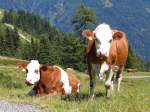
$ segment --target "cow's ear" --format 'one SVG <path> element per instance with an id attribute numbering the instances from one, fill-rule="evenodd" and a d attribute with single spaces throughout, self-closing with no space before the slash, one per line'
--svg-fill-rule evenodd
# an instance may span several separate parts
<path id="1" fill-rule="evenodd" d="M 48 69 L 47 65 L 42 65 L 41 67 L 40 65 L 40 70 L 45 71 Z"/>
<path id="2" fill-rule="evenodd" d="M 27 68 L 27 64 L 18 62 L 17 61 L 16 65 L 21 71 L 25 72 Z"/>
<path id="3" fill-rule="evenodd" d="M 84 38 L 85 37 L 90 40 L 93 40 L 94 38 L 93 31 L 92 31 L 88 29 L 84 30 L 83 30 L 82 34 Z"/>
<path id="4" fill-rule="evenodd" d="M 121 32 L 116 32 L 113 34 L 113 38 L 114 40 L 119 39 L 123 37 L 123 33 Z"/>

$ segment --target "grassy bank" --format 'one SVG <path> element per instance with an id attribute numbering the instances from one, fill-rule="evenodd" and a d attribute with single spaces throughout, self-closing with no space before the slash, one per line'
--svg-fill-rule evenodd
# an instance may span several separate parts
<path id="1" fill-rule="evenodd" d="M 4 56 L 0 56 L 0 66 L 4 66 L 2 65 L 6 66 L 4 65 L 14 65 L 12 66 L 16 65 L 17 62 L 24 63 L 28 63 L 28 61 L 20 59 L 17 59 L 12 57 L 12 58 Z M 7 66 L 6 67 L 7 69 Z M 8 66 L 8 67 L 9 67 L 10 66 Z"/>
<path id="2" fill-rule="evenodd" d="M 44 111 L 53 112 L 150 112 L 150 78 L 144 79 L 123 79 L 121 86 L 121 91 L 120 96 L 118 96 L 114 95 L 112 99 L 107 99 L 105 96 L 105 92 L 104 83 L 101 81 L 97 81 L 97 85 L 95 91 L 97 94 L 96 98 L 92 100 L 88 98 L 89 86 L 89 80 L 87 76 L 88 75 L 75 71 L 73 72 L 77 74 L 77 76 L 81 81 L 81 93 L 80 97 L 75 98 L 75 97 L 66 98 L 64 97 L 30 97 L 25 95 L 30 91 L 32 87 L 29 87 L 24 84 L 25 74 L 19 70 L 14 66 L 10 66 L 6 65 L 8 66 L 0 66 L 0 100 L 5 100 L 14 102 L 19 103 L 32 104 L 44 110 Z M 139 74 L 143 75 L 144 74 L 149 75 L 149 73 L 138 73 Z M 135 73 L 131 75 L 136 75 L 137 73 Z"/>

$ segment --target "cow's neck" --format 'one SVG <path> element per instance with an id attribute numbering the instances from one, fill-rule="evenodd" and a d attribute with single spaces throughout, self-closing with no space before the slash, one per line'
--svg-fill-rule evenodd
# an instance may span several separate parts
<path id="1" fill-rule="evenodd" d="M 86 48 L 86 54 L 90 53 L 93 48 L 95 45 L 95 40 L 93 39 L 91 40 L 89 40 Z"/>
<path id="2" fill-rule="evenodd" d="M 40 78 L 39 82 L 43 82 L 41 83 L 46 82 L 42 80 L 47 78 L 46 77 L 48 76 L 42 75 L 42 72 L 46 71 L 48 68 L 46 65 L 40 65 Z"/>

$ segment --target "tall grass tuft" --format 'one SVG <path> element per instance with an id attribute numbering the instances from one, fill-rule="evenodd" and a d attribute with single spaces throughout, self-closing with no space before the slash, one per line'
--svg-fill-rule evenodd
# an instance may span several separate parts
<path id="1" fill-rule="evenodd" d="M 4 73 L 0 73 L 0 78 L 1 76 L 0 83 L 0 87 L 5 88 L 9 88 L 10 89 L 15 88 L 13 89 L 21 88 L 24 86 L 19 82 L 13 80 L 11 76 L 7 75 L 4 75 Z"/>

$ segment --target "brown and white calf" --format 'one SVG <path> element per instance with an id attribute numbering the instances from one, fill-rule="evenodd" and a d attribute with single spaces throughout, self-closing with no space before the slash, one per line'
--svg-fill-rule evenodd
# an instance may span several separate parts
<path id="1" fill-rule="evenodd" d="M 105 82 L 105 84 L 107 96 L 108 96 L 112 87 L 113 90 L 113 76 L 117 77 L 116 78 L 117 84 L 117 91 L 119 92 L 120 85 L 122 77 L 122 73 L 127 59 L 128 53 L 128 44 L 126 36 L 124 32 L 117 30 L 113 30 L 106 24 L 100 24 L 94 31 L 88 30 L 84 30 L 82 34 L 85 37 L 89 40 L 86 51 L 86 55 L 88 66 L 89 75 L 90 75 L 91 94 L 93 94 L 95 85 L 95 76 L 93 72 L 92 74 L 92 64 L 101 64 L 101 66 L 99 74 L 100 79 L 102 78 L 104 73 L 109 70 L 109 74 L 107 79 Z"/>
<path id="2" fill-rule="evenodd" d="M 61 67 L 57 66 L 40 65 L 38 61 L 36 60 L 31 60 L 31 62 L 26 66 L 26 70 L 27 74 L 26 81 L 25 81 L 27 85 L 35 85 L 33 89 L 36 95 L 40 96 L 47 95 L 51 96 L 58 95 L 70 94 L 74 95 L 79 92 L 80 85 L 80 81 L 71 73 L 62 69 Z"/>

